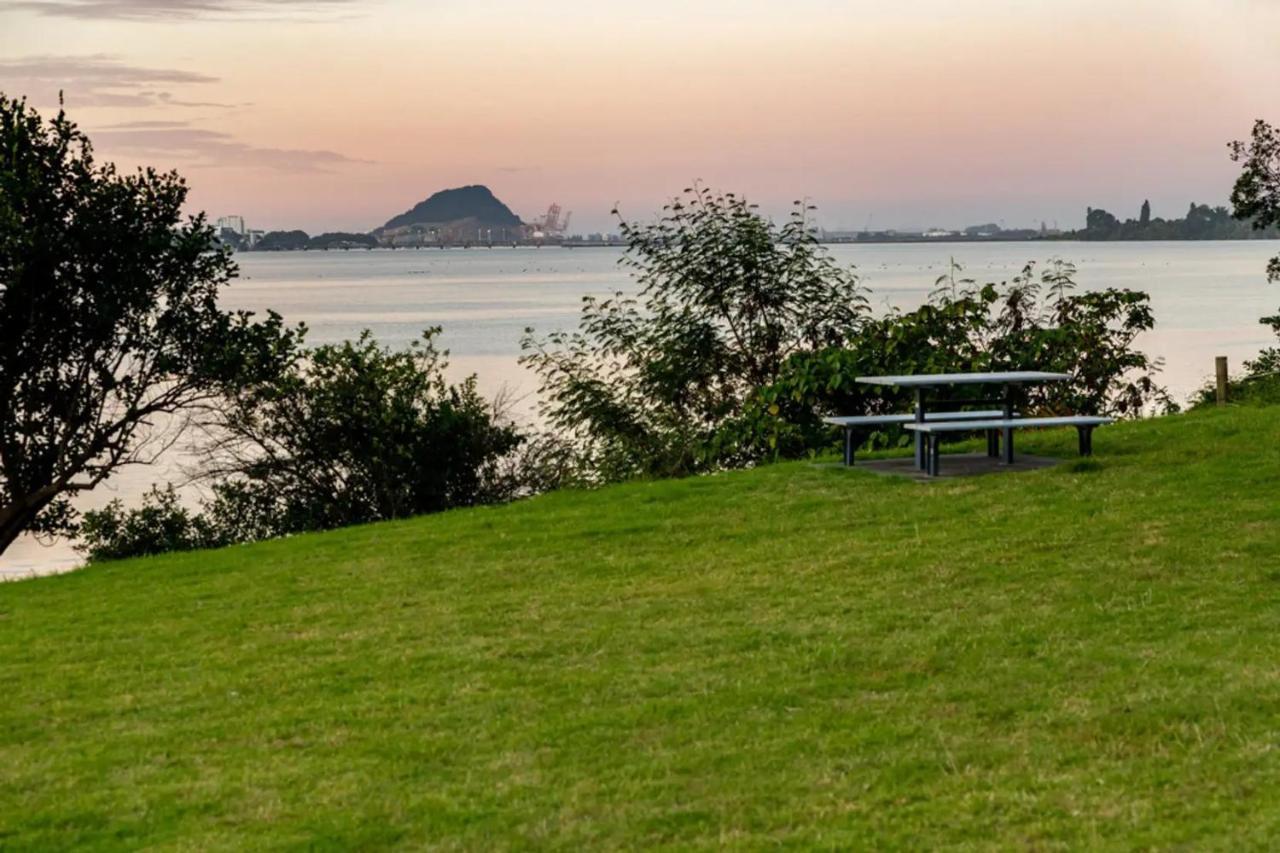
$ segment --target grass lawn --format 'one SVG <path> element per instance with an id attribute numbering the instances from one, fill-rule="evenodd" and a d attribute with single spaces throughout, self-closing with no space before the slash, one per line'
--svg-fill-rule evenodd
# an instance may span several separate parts
<path id="1" fill-rule="evenodd" d="M 1104 428 L 1095 434 L 1095 461 L 1074 461 L 1075 431 L 1020 436 L 1019 449 L 1069 458 L 1056 469 L 923 484 L 801 463 L 681 481 L 637 484 L 236 548 L 103 565 L 63 576 L 0 585 L 0 848 L 217 848 L 435 846 L 479 849 L 758 846 L 1269 847 L 1280 838 L 1280 408 L 1242 407 Z"/>

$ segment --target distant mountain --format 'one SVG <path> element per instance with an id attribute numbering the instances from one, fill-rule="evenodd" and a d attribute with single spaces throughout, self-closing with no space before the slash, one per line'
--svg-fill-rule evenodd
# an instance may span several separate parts
<path id="1" fill-rule="evenodd" d="M 474 185 L 437 192 L 406 212 L 392 218 L 381 229 L 386 230 L 421 225 L 437 225 L 469 220 L 482 227 L 489 228 L 517 228 L 521 226 L 521 220 L 485 186 Z"/>

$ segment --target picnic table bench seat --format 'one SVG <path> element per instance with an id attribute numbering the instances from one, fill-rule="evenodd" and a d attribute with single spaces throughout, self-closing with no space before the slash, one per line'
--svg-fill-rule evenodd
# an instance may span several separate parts
<path id="1" fill-rule="evenodd" d="M 926 441 L 925 454 L 925 471 L 932 476 L 937 476 L 939 471 L 939 436 L 948 433 L 974 431 L 986 431 L 989 437 L 993 434 L 1002 434 L 1004 438 L 1002 450 L 1003 461 L 1007 464 L 1013 463 L 1013 430 L 1020 428 L 1073 426 L 1077 428 L 1080 456 L 1089 456 L 1092 452 L 1092 432 L 1095 427 L 1112 423 L 1114 418 L 1095 416 L 1051 416 L 1032 418 L 955 419 L 936 421 L 912 422 L 904 424 L 904 428 L 924 436 Z M 993 447 L 989 438 L 989 454 Z"/>
<path id="2" fill-rule="evenodd" d="M 899 414 L 842 416 L 823 417 L 824 423 L 844 428 L 844 465 L 854 465 L 855 437 L 861 428 L 881 426 L 910 424 L 915 421 L 915 415 L 911 413 Z M 980 410 L 976 411 L 928 412 L 924 416 L 926 422 L 938 421 L 983 420 L 1004 418 L 1004 410 Z"/>

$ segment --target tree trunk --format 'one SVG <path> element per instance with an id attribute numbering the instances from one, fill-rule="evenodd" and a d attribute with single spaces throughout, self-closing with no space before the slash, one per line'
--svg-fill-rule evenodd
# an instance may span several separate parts
<path id="1" fill-rule="evenodd" d="M 36 500 L 22 499 L 14 503 L 0 507 L 0 556 L 23 533 L 31 527 L 40 511 L 51 502 L 57 493 Z"/>

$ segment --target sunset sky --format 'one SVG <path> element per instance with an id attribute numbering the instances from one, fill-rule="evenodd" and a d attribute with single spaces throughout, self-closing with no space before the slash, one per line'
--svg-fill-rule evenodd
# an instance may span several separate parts
<path id="1" fill-rule="evenodd" d="M 387 0 L 0 0 L 0 89 L 48 109 L 64 89 L 68 112 L 90 133 L 103 159 L 178 168 L 190 180 L 193 205 L 215 216 L 238 212 L 257 228 L 369 230 L 440 188 L 483 182 L 527 220 L 555 200 L 575 212 L 575 230 L 608 230 L 612 204 L 641 219 L 693 180 L 745 193 L 771 212 L 807 196 L 827 227 L 961 226 L 989 221 L 1077 227 L 1088 204 L 1130 217 L 1150 197 L 1156 215 L 1181 216 L 1190 200 L 1224 204 L 1236 169 L 1226 156 L 1226 142 L 1246 135 L 1254 118 L 1280 119 L 1280 3 L 1269 0 L 971 0 L 967 2 L 648 0 L 644 3 Z"/>

